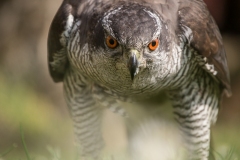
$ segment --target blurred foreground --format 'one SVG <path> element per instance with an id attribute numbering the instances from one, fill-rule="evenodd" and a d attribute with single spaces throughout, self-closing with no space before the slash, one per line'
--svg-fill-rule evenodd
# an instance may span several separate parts
<path id="1" fill-rule="evenodd" d="M 0 94 L 0 160 L 6 160 L 27 159 L 21 140 L 20 123 L 25 134 L 25 139 L 31 158 L 37 160 L 53 160 L 57 159 L 64 160 L 73 160 L 77 159 L 77 149 L 74 140 L 73 130 L 70 117 L 62 95 L 62 84 L 57 84 L 53 83 L 48 73 L 47 64 L 47 49 L 46 45 L 48 29 L 52 19 L 62 0 L 46 1 L 48 0 L 1 0 L 0 3 Z M 219 116 L 217 124 L 213 127 L 213 141 L 218 159 L 240 160 L 240 84 L 240 36 L 235 34 L 230 34 L 226 31 L 223 35 L 228 58 L 232 82 L 233 96 L 230 98 L 223 98 L 223 104 Z M 119 157 L 123 156 L 126 152 L 127 141 L 126 130 L 124 123 L 124 119 L 106 110 L 103 122 L 103 131 L 106 142 L 105 155 L 115 154 Z M 173 123 L 170 104 L 167 100 L 163 100 L 163 104 L 160 108 L 153 103 L 145 105 L 148 108 L 142 109 L 130 106 L 132 112 L 137 112 L 139 116 L 137 120 L 148 117 L 147 112 L 151 113 L 155 117 L 163 119 L 169 123 Z M 166 131 L 162 133 L 156 126 L 155 122 L 149 121 L 149 125 L 147 124 L 141 128 L 136 127 L 135 134 L 140 139 L 147 140 L 140 137 L 157 137 L 158 133 L 164 137 L 155 140 L 168 140 L 172 140 L 171 134 Z M 144 147 L 136 149 L 136 154 L 147 146 L 145 141 L 141 141 L 139 146 Z M 149 133 L 144 131 L 149 131 L 151 126 L 155 127 L 154 132 Z M 226 159 L 225 155 L 231 155 L 232 157 Z M 151 149 L 151 154 L 158 153 Z M 233 153 L 226 153 L 233 148 Z M 12 149 L 8 154 L 4 154 L 10 149 Z M 175 132 L 170 129 L 170 133 Z M 137 142 L 136 138 L 132 140 Z"/>

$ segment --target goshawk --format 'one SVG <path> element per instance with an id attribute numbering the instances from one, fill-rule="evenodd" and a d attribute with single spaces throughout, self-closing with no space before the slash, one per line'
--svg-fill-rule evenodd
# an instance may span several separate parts
<path id="1" fill-rule="evenodd" d="M 224 47 L 218 27 L 209 12 L 203 0 L 64 0 L 52 22 L 49 33 L 48 42 L 48 61 L 50 73 L 55 82 L 63 82 L 66 100 L 72 115 L 76 133 L 84 155 L 98 159 L 99 153 L 102 147 L 102 138 L 100 130 L 101 114 L 100 105 L 125 114 L 120 108 L 118 101 L 136 101 L 140 98 L 144 98 L 155 95 L 165 89 L 173 105 L 175 116 L 186 141 L 186 147 L 189 152 L 189 159 L 207 160 L 209 156 L 210 136 L 210 126 L 216 121 L 222 93 L 231 94 L 229 74 Z"/>

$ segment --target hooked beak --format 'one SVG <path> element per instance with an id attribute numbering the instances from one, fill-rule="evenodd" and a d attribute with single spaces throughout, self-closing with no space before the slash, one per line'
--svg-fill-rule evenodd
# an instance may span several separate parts
<path id="1" fill-rule="evenodd" d="M 138 69 L 139 63 L 138 61 L 139 53 L 137 50 L 130 50 L 129 55 L 128 53 L 129 57 L 127 58 L 129 58 L 128 62 L 127 66 L 128 64 L 128 68 L 130 72 L 131 78 L 133 80 L 135 75 L 138 73 Z"/>

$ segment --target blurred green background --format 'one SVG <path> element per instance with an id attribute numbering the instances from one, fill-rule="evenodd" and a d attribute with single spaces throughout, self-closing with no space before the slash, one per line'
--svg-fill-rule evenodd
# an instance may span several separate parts
<path id="1" fill-rule="evenodd" d="M 77 151 L 75 147 L 73 130 L 70 117 L 63 97 L 62 88 L 62 83 L 54 84 L 49 75 L 47 65 L 47 46 L 46 46 L 48 30 L 53 17 L 62 1 L 60 0 L 1 0 L 0 2 L 0 160 L 4 160 L 27 159 L 21 141 L 20 126 L 21 124 L 25 137 L 25 141 L 28 147 L 30 155 L 35 159 L 50 159 L 55 154 L 61 154 L 62 159 L 75 159 Z M 226 49 L 231 76 L 233 95 L 231 98 L 224 97 L 217 124 L 213 128 L 213 135 L 215 148 L 222 154 L 232 148 L 235 148 L 235 154 L 240 154 L 240 54 L 240 1 L 214 0 L 206 0 L 210 10 L 221 28 Z M 114 151 L 123 150 L 126 146 L 126 136 L 122 118 L 106 111 L 104 122 L 104 130 L 110 129 L 112 132 L 105 132 L 107 148 Z M 12 151 L 1 158 L 1 156 L 9 150 Z M 172 109 L 166 108 L 170 111 Z"/>

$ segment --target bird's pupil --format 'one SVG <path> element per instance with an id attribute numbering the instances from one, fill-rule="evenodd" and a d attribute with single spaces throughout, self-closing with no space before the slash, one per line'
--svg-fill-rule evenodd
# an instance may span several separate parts
<path id="1" fill-rule="evenodd" d="M 110 39 L 109 42 L 112 46 L 113 45 L 115 44 L 115 41 L 112 39 Z"/>
<path id="2" fill-rule="evenodd" d="M 152 44 L 152 46 L 155 46 L 156 45 L 156 41 L 153 41 Z"/>

